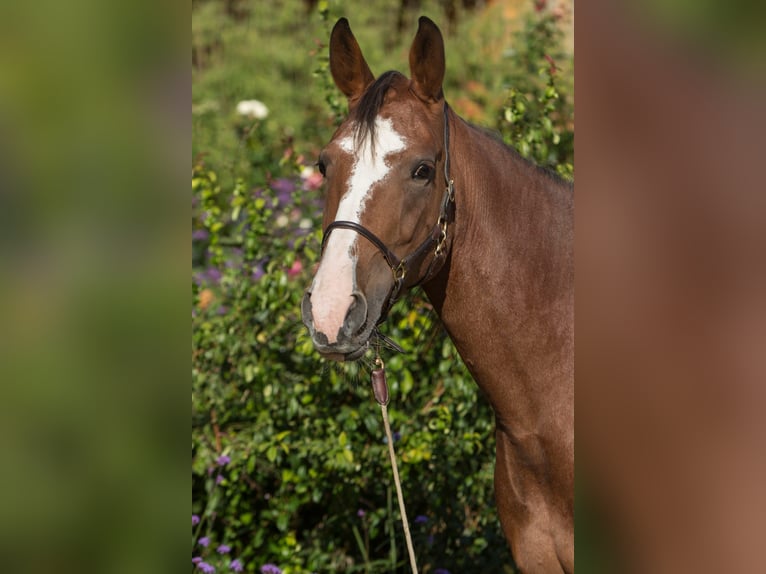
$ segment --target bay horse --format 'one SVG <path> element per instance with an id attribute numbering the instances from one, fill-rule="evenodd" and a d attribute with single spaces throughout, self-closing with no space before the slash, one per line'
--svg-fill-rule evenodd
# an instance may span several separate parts
<path id="1" fill-rule="evenodd" d="M 348 100 L 349 114 L 319 156 L 318 167 L 326 181 L 327 196 L 323 217 L 324 233 L 320 263 L 302 302 L 302 317 L 319 354 L 334 360 L 356 360 L 366 353 L 394 300 L 405 290 L 421 284 L 476 383 L 489 400 L 496 418 L 495 495 L 500 521 L 516 563 L 523 572 L 574 572 L 574 404 L 573 361 L 574 337 L 573 186 L 529 162 L 494 137 L 462 120 L 446 103 L 442 87 L 445 70 L 444 42 L 438 26 L 422 16 L 409 55 L 410 79 L 395 71 L 374 78 L 345 17 L 336 22 L 330 38 L 330 70 L 335 83 Z"/>

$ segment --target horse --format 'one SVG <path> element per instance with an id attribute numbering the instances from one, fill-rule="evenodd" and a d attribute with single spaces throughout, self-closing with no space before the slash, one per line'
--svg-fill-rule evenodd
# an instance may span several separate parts
<path id="1" fill-rule="evenodd" d="M 491 134 L 462 120 L 446 102 L 442 87 L 445 70 L 444 40 L 437 24 L 422 16 L 409 53 L 410 78 L 392 70 L 375 79 L 345 18 L 337 21 L 330 37 L 330 71 L 336 85 L 348 100 L 349 112 L 319 156 L 317 164 L 327 184 L 321 259 L 301 303 L 302 319 L 320 356 L 340 361 L 357 360 L 367 352 L 394 301 L 406 290 L 421 285 L 467 368 L 493 408 L 496 431 L 495 497 L 500 522 L 516 564 L 522 572 L 574 572 L 574 340 L 573 185 L 528 161 Z"/>

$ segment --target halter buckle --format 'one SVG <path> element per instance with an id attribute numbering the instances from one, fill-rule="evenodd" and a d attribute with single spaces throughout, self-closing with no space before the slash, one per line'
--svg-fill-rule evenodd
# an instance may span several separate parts
<path id="1" fill-rule="evenodd" d="M 407 267 L 405 264 L 405 260 L 401 260 L 396 268 L 392 268 L 394 279 L 394 281 L 398 283 L 402 283 L 406 277 L 407 271 Z"/>
<path id="2" fill-rule="evenodd" d="M 439 220 L 439 224 L 443 221 L 450 222 L 454 221 L 455 213 L 455 203 L 454 180 L 449 179 L 445 192 Z"/>
<path id="3" fill-rule="evenodd" d="M 440 228 L 439 232 L 439 236 L 435 250 L 435 255 L 437 258 L 442 256 L 447 237 L 447 227 L 448 223 L 446 218 L 440 218 L 439 224 Z"/>

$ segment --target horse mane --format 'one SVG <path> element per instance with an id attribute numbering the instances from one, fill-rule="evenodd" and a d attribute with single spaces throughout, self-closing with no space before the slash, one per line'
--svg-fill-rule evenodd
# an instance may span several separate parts
<path id="1" fill-rule="evenodd" d="M 404 75 L 396 71 L 387 71 L 377 78 L 364 93 L 357 104 L 351 112 L 351 117 L 354 122 L 355 127 L 354 140 L 358 148 L 368 137 L 373 150 L 375 143 L 375 124 L 376 118 L 385 100 L 385 95 L 394 83 L 400 79 L 406 79 Z"/>

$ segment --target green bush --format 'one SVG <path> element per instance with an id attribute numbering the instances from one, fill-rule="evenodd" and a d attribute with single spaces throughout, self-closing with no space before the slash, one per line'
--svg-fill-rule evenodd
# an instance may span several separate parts
<path id="1" fill-rule="evenodd" d="M 566 54 L 560 49 L 564 35 L 558 21 L 563 17 L 561 10 L 543 11 L 537 2 L 539 16 L 526 20 L 521 31 L 517 33 L 514 45 L 520 47 L 508 53 L 518 65 L 506 79 L 509 93 L 497 125 L 506 143 L 518 150 L 521 155 L 540 165 L 556 170 L 563 178 L 572 179 L 574 172 L 574 112 L 571 94 L 572 84 L 572 72 L 562 78 L 561 62 L 567 62 Z"/>
<path id="2" fill-rule="evenodd" d="M 321 182 L 311 166 L 311 153 L 328 139 L 340 110 L 321 49 L 305 72 L 317 74 L 315 100 L 324 103 L 311 108 L 303 122 L 315 124 L 307 133 L 286 134 L 278 116 L 246 117 L 233 112 L 235 100 L 244 94 L 231 89 L 223 105 L 211 104 L 214 90 L 197 88 L 192 179 L 192 556 L 197 570 L 300 573 L 409 571 L 379 408 L 369 388 L 370 360 L 341 365 L 318 358 L 300 319 L 300 300 L 319 255 L 321 200 Z M 389 409 L 418 563 L 422 572 L 510 572 L 512 561 L 496 516 L 492 485 L 494 465 L 494 419 L 422 294 L 417 290 L 395 306 L 383 330 L 406 350 L 403 354 L 384 353 L 392 399 Z M 513 115 L 512 130 L 503 124 L 514 97 L 491 112 L 509 142 L 538 129 L 541 141 L 560 133 L 544 159 L 571 163 L 571 142 L 563 116 L 570 105 L 557 84 L 556 110 L 547 105 L 545 77 L 523 85 L 512 79 L 528 72 L 510 67 L 504 81 L 514 81 L 527 100 L 530 115 Z M 195 27 L 200 42 L 240 36 L 236 22 Z M 326 38 L 331 19 L 325 3 L 323 16 L 314 23 Z M 533 30 L 519 32 L 535 39 L 543 35 Z M 559 40 L 554 34 L 544 38 L 546 46 Z M 224 141 L 227 157 L 214 147 Z M 211 11 L 209 1 L 194 6 Z M 530 23 L 546 16 L 532 13 Z M 295 147 L 301 139 L 305 157 Z"/>

